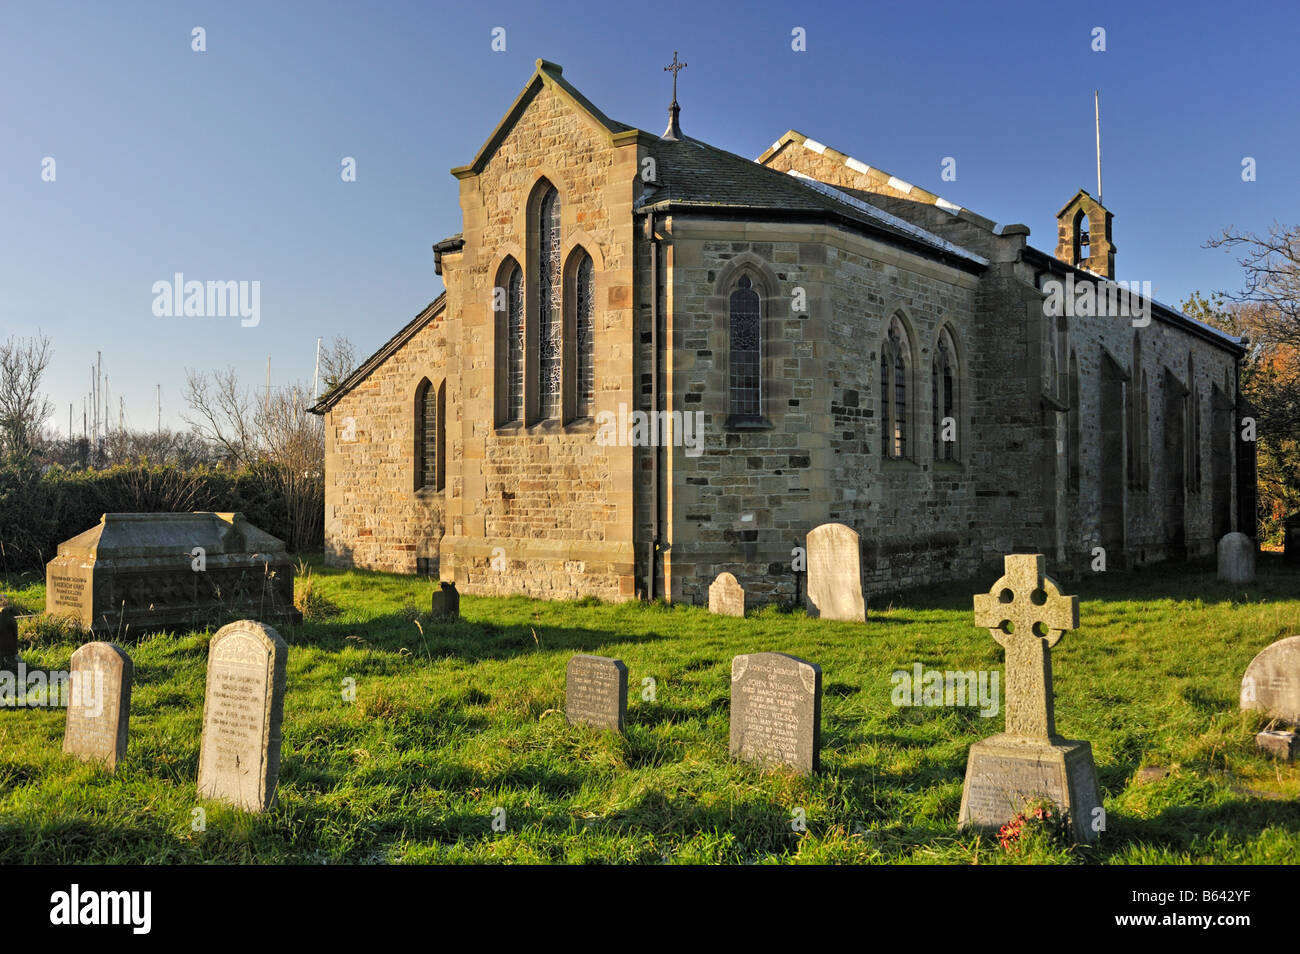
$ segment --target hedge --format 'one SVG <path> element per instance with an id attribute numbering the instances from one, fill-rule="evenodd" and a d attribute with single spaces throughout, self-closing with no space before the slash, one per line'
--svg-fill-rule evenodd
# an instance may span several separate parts
<path id="1" fill-rule="evenodd" d="M 0 463 L 0 572 L 43 571 L 44 564 L 56 554 L 58 544 L 97 525 L 103 512 L 184 512 L 193 511 L 242 512 L 253 525 L 285 541 L 293 551 L 321 549 L 323 539 L 323 480 L 308 481 L 307 493 L 320 498 L 320 506 L 299 507 L 313 515 L 304 525 L 293 526 L 293 508 L 277 473 L 271 467 L 236 470 L 203 468 L 184 469 L 169 465 L 121 465 L 102 470 L 68 470 L 58 466 L 45 468 L 30 459 L 12 458 Z"/>

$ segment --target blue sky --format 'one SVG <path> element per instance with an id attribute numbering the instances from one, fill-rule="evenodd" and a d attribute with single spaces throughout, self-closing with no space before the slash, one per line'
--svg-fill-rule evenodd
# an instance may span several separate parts
<path id="1" fill-rule="evenodd" d="M 164 425 L 178 426 L 185 369 L 237 368 L 250 385 L 262 386 L 268 353 L 274 385 L 311 380 L 317 336 L 347 335 L 367 355 L 441 291 L 429 246 L 460 229 L 457 183 L 447 170 L 470 160 L 530 76 L 537 56 L 563 64 L 565 76 L 611 117 L 658 133 L 665 126 L 673 50 L 688 64 L 678 87 L 685 133 L 753 158 L 790 127 L 1002 223 L 1025 222 L 1037 247 L 1055 248 L 1054 213 L 1080 188 L 1095 189 L 1092 90 L 1101 89 L 1105 202 L 1114 214 L 1118 278 L 1152 281 L 1157 299 L 1176 304 L 1192 290 L 1239 288 L 1240 271 L 1228 254 L 1201 246 L 1228 225 L 1257 230 L 1300 221 L 1300 129 L 1294 105 L 1294 44 L 1300 17 L 1294 5 L 962 3 L 778 3 L 530 4 L 496 3 L 124 3 L 5 2 L 0 21 L 0 338 L 42 330 L 53 338 L 55 357 L 47 383 L 63 431 L 72 401 L 78 424 L 96 351 L 102 351 L 115 416 L 120 395 L 130 425 L 153 426 L 156 384 L 162 384 Z M 260 324 L 245 328 L 237 318 L 155 318 L 152 286 L 177 272 L 188 279 L 261 282 Z M 356 158 L 357 182 L 341 181 L 341 160 Z M 941 161 L 957 159 L 957 181 L 941 181 Z M 206 53 L 191 50 L 193 27 L 206 30 Z M 494 27 L 506 28 L 506 52 L 491 50 Z M 1242 182 L 1241 162 L 1256 159 L 1257 181 Z M 1106 52 L 1090 49 L 1096 26 L 1106 29 Z M 790 49 L 795 27 L 806 30 L 806 52 Z M 41 181 L 44 158 L 55 159 L 55 182 Z"/>

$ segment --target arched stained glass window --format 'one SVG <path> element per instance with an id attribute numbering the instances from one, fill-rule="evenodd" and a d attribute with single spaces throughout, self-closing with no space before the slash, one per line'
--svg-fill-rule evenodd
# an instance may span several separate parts
<path id="1" fill-rule="evenodd" d="M 436 485 L 438 469 L 438 446 L 437 393 L 426 377 L 417 388 L 414 405 L 415 413 L 415 489 L 433 489 Z"/>
<path id="2" fill-rule="evenodd" d="M 523 270 L 515 263 L 509 274 L 506 287 L 505 345 L 507 352 L 506 372 L 507 386 L 505 422 L 520 422 L 523 417 L 525 339 L 524 334 Z"/>
<path id="3" fill-rule="evenodd" d="M 887 458 L 906 458 L 911 451 L 908 440 L 910 416 L 909 400 L 911 392 L 910 373 L 910 345 L 900 321 L 896 317 L 891 320 L 888 334 L 881 348 L 881 433 L 882 455 Z"/>
<path id="4" fill-rule="evenodd" d="M 953 461 L 958 458 L 957 425 L 957 392 L 956 359 L 950 336 L 946 328 L 940 332 L 932 365 L 932 392 L 934 427 L 934 460 L 939 461 Z"/>
<path id="5" fill-rule="evenodd" d="M 741 275 L 730 297 L 729 345 L 730 365 L 729 400 L 730 414 L 733 418 L 755 420 L 761 418 L 761 316 L 760 297 L 748 275 Z"/>
<path id="6" fill-rule="evenodd" d="M 538 296 L 538 389 L 537 412 L 540 420 L 562 415 L 563 316 L 563 282 L 561 266 L 560 217 L 560 199 L 556 189 L 550 185 L 542 196 L 538 210 L 536 246 L 539 254 L 536 266 Z"/>
<path id="7" fill-rule="evenodd" d="M 1068 393 L 1069 408 L 1067 419 L 1068 432 L 1067 437 L 1069 489 L 1076 492 L 1080 489 L 1081 463 L 1081 411 L 1080 404 L 1081 398 L 1078 359 L 1076 352 L 1070 351 Z"/>
<path id="8" fill-rule="evenodd" d="M 592 257 L 584 251 L 576 270 L 574 285 L 575 381 L 576 386 L 575 417 L 591 417 L 594 412 L 594 338 L 595 322 L 594 269 Z"/>

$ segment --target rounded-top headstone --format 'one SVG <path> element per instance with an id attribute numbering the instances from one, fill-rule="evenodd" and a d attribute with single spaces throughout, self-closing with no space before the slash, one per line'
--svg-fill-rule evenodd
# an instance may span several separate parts
<path id="1" fill-rule="evenodd" d="M 225 801 L 255 813 L 269 808 L 274 800 L 280 765 L 281 733 L 288 647 L 274 628 L 252 620 L 239 620 L 221 628 L 210 642 L 198 779 L 199 795 Z"/>
<path id="2" fill-rule="evenodd" d="M 1223 536 L 1217 545 L 1218 579 L 1223 582 L 1234 583 L 1250 583 L 1255 582 L 1256 542 L 1241 532 L 1232 532 Z"/>
<path id="3" fill-rule="evenodd" d="M 810 616 L 826 619 L 866 622 L 866 606 L 862 583 L 859 534 L 848 526 L 838 523 L 827 523 L 814 528 L 806 535 L 807 581 L 805 604 Z"/>
<path id="4" fill-rule="evenodd" d="M 98 761 L 112 773 L 126 754 L 128 743 L 130 702 L 134 665 L 125 650 L 108 642 L 97 641 L 84 644 L 72 654 L 70 666 L 70 699 L 67 707 L 63 751 L 89 761 Z"/>
<path id="5" fill-rule="evenodd" d="M 718 575 L 708 589 L 709 611 L 715 614 L 745 617 L 745 592 L 733 574 L 724 571 Z"/>
<path id="6" fill-rule="evenodd" d="M 1300 636 L 1292 636 L 1272 643 L 1257 654 L 1248 666 L 1242 680 L 1240 707 L 1245 710 L 1259 710 L 1271 717 L 1300 727 Z"/>

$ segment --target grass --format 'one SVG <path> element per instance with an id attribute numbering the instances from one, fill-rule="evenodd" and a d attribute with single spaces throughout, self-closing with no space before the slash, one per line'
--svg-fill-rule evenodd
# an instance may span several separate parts
<path id="1" fill-rule="evenodd" d="M 427 616 L 433 585 L 426 579 L 310 566 L 313 604 L 329 609 L 300 626 L 280 628 L 290 647 L 279 802 L 265 815 L 249 815 L 195 798 L 208 631 L 148 635 L 127 645 L 136 667 L 128 752 L 115 777 L 61 754 L 64 713 L 48 709 L 0 709 L 0 863 L 494 863 L 1274 863 L 1300 860 L 1300 765 L 1279 764 L 1255 752 L 1252 736 L 1265 722 L 1236 708 L 1241 675 L 1254 654 L 1277 638 L 1300 633 L 1300 574 L 1264 553 L 1257 586 L 1221 585 L 1204 565 L 1094 576 L 1062 588 L 1081 597 L 1081 626 L 1053 651 L 1058 731 L 1092 742 L 1109 825 L 1099 847 L 1070 849 L 1046 838 L 1026 839 L 1022 851 L 1005 852 L 994 838 L 956 830 L 968 746 L 1002 729 L 1002 718 L 982 719 L 973 708 L 894 708 L 890 673 L 914 666 L 958 670 L 1001 668 L 1001 648 L 972 622 L 971 596 L 992 581 L 957 583 L 873 601 L 865 628 L 768 608 L 740 621 L 694 607 L 462 597 L 460 622 L 439 624 Z M 822 774 L 813 778 L 757 770 L 728 758 L 729 666 L 733 654 L 766 650 L 787 652 L 821 664 L 824 676 Z M 564 663 L 578 651 L 620 657 L 629 666 L 629 715 L 625 738 L 565 724 Z M 20 647 L 28 666 L 65 670 L 80 639 L 74 630 L 25 619 Z M 43 608 L 43 584 L 11 576 L 0 586 L 30 613 Z M 654 701 L 641 696 L 645 678 L 655 679 Z M 804 811 L 806 831 L 794 831 L 795 809 Z M 344 699 L 347 679 L 355 680 L 355 701 Z"/>

